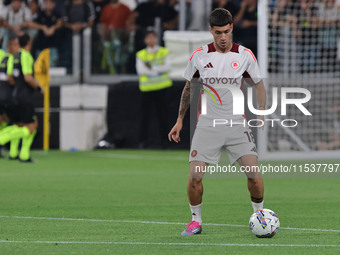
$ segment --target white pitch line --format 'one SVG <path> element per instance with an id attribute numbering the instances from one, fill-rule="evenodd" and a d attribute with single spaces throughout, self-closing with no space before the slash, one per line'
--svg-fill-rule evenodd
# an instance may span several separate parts
<path id="1" fill-rule="evenodd" d="M 340 232 L 340 230 L 326 229 L 314 229 L 304 228 L 300 228 L 284 227 L 280 227 L 280 229 L 293 230 L 308 231 L 317 231 L 332 232 Z"/>
<path id="2" fill-rule="evenodd" d="M 221 243 L 173 243 L 151 242 L 97 242 L 75 241 L 24 241 L 0 240 L 0 243 L 25 243 L 48 244 L 92 244 L 115 245 L 157 245 L 180 246 L 227 246 L 250 247 L 314 247 L 325 247 L 340 248 L 340 245 L 315 244 L 255 244 Z"/>
<path id="3" fill-rule="evenodd" d="M 67 218 L 62 218 L 44 217 L 22 216 L 0 216 L 0 218 L 26 219 L 43 220 L 50 220 L 71 221 L 78 221 L 97 222 L 101 222 L 122 223 L 132 223 L 149 224 L 170 225 L 184 225 L 187 223 L 169 222 L 145 221 L 131 220 L 113 220 L 97 219 Z M 288 230 L 307 231 L 329 232 L 336 232 L 340 233 L 340 230 L 330 229 L 325 229 L 303 228 L 281 227 L 279 228 L 282 229 Z M 211 223 L 203 223 L 204 226 L 211 226 L 232 227 L 243 227 L 241 228 L 250 227 L 247 225 L 225 224 Z"/>
<path id="4" fill-rule="evenodd" d="M 109 154 L 104 154 L 88 153 L 88 156 L 93 157 L 105 158 L 120 159 L 125 159 L 144 160 L 151 160 L 155 161 L 166 160 L 175 160 L 182 161 L 189 160 L 189 157 L 176 156 L 162 155 L 157 155 L 156 157 L 151 155 L 145 155 L 127 154 L 128 155 L 111 153 Z"/>

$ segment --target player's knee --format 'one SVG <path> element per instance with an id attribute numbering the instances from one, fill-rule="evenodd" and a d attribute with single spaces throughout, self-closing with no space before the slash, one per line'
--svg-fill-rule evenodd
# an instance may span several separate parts
<path id="1" fill-rule="evenodd" d="M 202 182 L 203 176 L 200 176 L 202 175 L 194 172 L 190 172 L 189 175 L 189 182 L 193 185 L 194 185 L 198 184 Z"/>
<path id="2" fill-rule="evenodd" d="M 248 182 L 252 183 L 254 185 L 260 185 L 258 184 L 262 183 L 262 178 L 261 177 L 257 178 L 249 178 L 248 176 Z"/>
<path id="3" fill-rule="evenodd" d="M 29 130 L 30 134 L 32 134 L 37 130 L 38 126 L 38 122 L 35 122 L 25 125 Z"/>
<path id="4" fill-rule="evenodd" d="M 34 130 L 35 130 L 33 126 L 29 126 L 27 127 L 29 130 L 30 134 L 33 134 Z"/>

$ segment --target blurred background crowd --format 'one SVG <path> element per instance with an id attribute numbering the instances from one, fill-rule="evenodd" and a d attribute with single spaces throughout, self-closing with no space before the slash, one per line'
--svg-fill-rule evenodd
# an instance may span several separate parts
<path id="1" fill-rule="evenodd" d="M 8 39 L 13 36 L 19 36 L 27 31 L 34 39 L 33 56 L 37 57 L 43 48 L 51 48 L 51 65 L 65 67 L 69 71 L 72 65 L 72 34 L 81 33 L 87 27 L 92 27 L 92 72 L 101 74 L 135 74 L 135 53 L 145 47 L 144 40 L 145 33 L 149 27 L 154 27 L 159 34 L 160 44 L 164 46 L 163 33 L 167 30 L 177 30 L 179 26 L 180 5 L 178 0 L 0 0 L 0 12 L 1 46 L 4 50 Z M 338 46 L 340 13 L 339 15 L 339 0 L 268 0 L 270 8 L 270 22 L 272 38 L 276 39 L 270 42 L 270 55 L 272 72 L 281 72 L 293 69 L 302 72 L 313 72 L 323 60 L 328 61 L 330 56 L 334 67 L 339 58 Z M 208 25 L 206 21 L 210 11 L 220 6 L 227 9 L 233 14 L 235 27 L 233 40 L 249 48 L 257 55 L 257 0 L 186 0 L 185 25 L 185 30 L 208 30 Z M 301 50 L 301 61 L 295 60 L 287 67 L 281 63 L 283 55 L 290 59 L 291 46 L 297 51 Z M 289 44 L 284 50 L 280 50 L 280 44 L 289 38 Z"/>
<path id="2" fill-rule="evenodd" d="M 258 20 L 263 21 L 258 14 L 258 0 L 0 0 L 0 47 L 5 50 L 8 39 L 28 33 L 34 40 L 31 52 L 35 60 L 43 49 L 50 48 L 50 64 L 54 72 L 59 69 L 60 73 L 52 75 L 52 85 L 85 83 L 94 84 L 118 84 L 122 85 L 110 89 L 109 97 L 118 102 L 117 109 L 125 102 L 124 93 L 131 95 L 131 91 L 127 92 L 124 82 L 137 82 L 136 53 L 145 48 L 145 36 L 150 29 L 156 32 L 160 46 L 165 46 L 164 33 L 170 30 L 193 31 L 203 31 L 207 33 L 185 33 L 186 37 L 208 35 L 208 15 L 215 8 L 227 8 L 234 17 L 233 41 L 251 49 L 258 58 Z M 312 125 L 317 128 L 308 133 L 302 128 L 299 135 L 306 135 L 310 144 L 314 144 L 316 137 L 320 134 L 336 132 L 339 138 L 339 111 L 331 110 L 326 115 L 321 110 L 327 108 L 338 109 L 338 81 L 340 74 L 340 0 L 267 0 L 268 24 L 260 24 L 267 33 L 268 38 L 259 38 L 268 43 L 267 59 L 268 75 L 272 86 L 281 86 L 284 80 L 290 86 L 301 86 L 300 81 L 306 83 L 315 98 L 313 107 L 318 119 L 314 118 Z M 182 68 L 175 63 L 173 55 L 186 62 L 185 54 L 190 54 L 196 48 L 185 48 L 180 44 L 173 43 L 179 50 L 171 56 L 171 71 Z M 109 130 L 114 130 L 117 119 L 108 120 Z M 275 134 L 270 137 L 285 137 L 285 134 Z M 173 79 L 174 83 L 182 84 L 182 80 Z M 139 118 L 140 113 L 136 112 L 134 118 Z M 172 111 L 177 112 L 177 102 Z M 119 122 L 127 116 L 119 116 Z M 109 104 L 108 110 L 115 109 Z M 174 93 L 182 91 L 175 88 Z M 327 148 L 319 143 L 318 147 Z M 123 133 L 130 127 L 124 127 Z M 117 130 L 110 133 L 119 133 Z M 108 116 L 113 115 L 108 111 Z M 183 38 L 175 38 L 179 41 Z"/>

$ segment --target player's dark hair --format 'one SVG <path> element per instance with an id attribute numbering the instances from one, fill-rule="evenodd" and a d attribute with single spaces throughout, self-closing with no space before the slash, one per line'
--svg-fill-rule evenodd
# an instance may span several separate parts
<path id="1" fill-rule="evenodd" d="M 19 37 L 19 43 L 20 47 L 25 47 L 28 43 L 30 41 L 30 37 L 26 32 L 25 34 Z"/>
<path id="2" fill-rule="evenodd" d="M 227 10 L 223 8 L 215 8 L 210 14 L 209 20 L 210 26 L 210 27 L 219 26 L 221 27 L 230 24 L 230 26 L 233 22 L 233 19 L 231 13 Z"/>

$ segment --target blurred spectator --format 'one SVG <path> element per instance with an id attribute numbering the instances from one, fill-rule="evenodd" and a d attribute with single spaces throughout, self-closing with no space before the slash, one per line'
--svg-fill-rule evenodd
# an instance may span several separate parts
<path id="1" fill-rule="evenodd" d="M 139 88 L 141 92 L 141 112 L 142 116 L 140 129 L 139 144 L 139 148 L 143 149 L 143 148 L 147 147 L 146 141 L 147 142 L 150 119 L 153 107 L 156 110 L 161 132 L 161 144 L 163 148 L 167 148 L 167 134 L 168 130 L 167 121 L 167 106 L 168 102 L 167 95 L 167 88 L 172 87 L 172 82 L 167 74 L 171 68 L 169 56 L 169 50 L 163 47 L 158 46 L 158 41 L 157 34 L 153 31 L 146 31 L 145 42 L 147 47 L 137 52 L 136 57 L 136 67 L 139 78 Z"/>
<path id="2" fill-rule="evenodd" d="M 100 72 L 101 68 L 97 63 L 100 63 L 102 55 L 98 54 L 98 50 L 101 53 L 103 52 L 103 44 L 100 34 L 101 36 L 101 31 L 102 31 L 100 23 L 99 24 L 101 14 L 104 7 L 109 3 L 110 3 L 110 0 L 92 0 L 92 5 L 93 3 L 95 13 L 95 17 L 94 26 L 92 30 L 91 39 L 92 43 L 91 44 L 91 49 L 92 55 L 91 59 L 93 71 L 97 73 Z"/>
<path id="3" fill-rule="evenodd" d="M 62 27 L 62 24 L 61 15 L 55 10 L 56 4 L 55 0 L 44 0 L 44 10 L 41 12 L 39 14 L 33 21 L 31 27 L 41 30 L 45 37 L 50 37 L 54 35 L 56 31 Z"/>
<path id="4" fill-rule="evenodd" d="M 10 5 L 11 1 L 12 0 L 3 0 L 2 3 L 3 1 L 3 6 L 7 6 Z"/>
<path id="5" fill-rule="evenodd" d="M 211 1 L 209 0 L 192 0 L 191 3 L 191 19 L 190 24 L 188 28 L 188 30 L 201 31 L 206 31 L 208 28 L 208 22 L 206 22 L 210 19 L 208 18 L 211 11 Z"/>
<path id="6" fill-rule="evenodd" d="M 257 20 L 258 16 L 257 9 L 257 0 L 242 0 L 239 11 L 234 18 L 234 25 L 238 28 L 234 30 L 234 41 L 239 42 L 239 43 L 253 51 L 256 57 L 257 55 Z"/>
<path id="7" fill-rule="evenodd" d="M 55 1 L 56 5 L 55 9 L 57 13 L 61 14 L 63 13 L 66 0 L 57 0 Z M 41 5 L 41 1 L 43 0 L 39 0 L 39 4 Z"/>
<path id="8" fill-rule="evenodd" d="M 40 11 L 41 12 L 38 2 L 38 0 L 30 0 L 28 5 L 31 12 L 32 18 L 32 20 L 36 19 L 39 15 Z"/>
<path id="9" fill-rule="evenodd" d="M 64 26 L 69 29 L 76 33 L 81 31 L 87 27 L 92 27 L 94 23 L 95 18 L 95 14 L 94 10 L 93 5 L 92 3 L 85 0 L 70 0 L 72 1 L 65 4 L 63 16 Z"/>
<path id="10" fill-rule="evenodd" d="M 321 40 L 321 67 L 323 72 L 332 72 L 339 71 L 336 57 L 337 55 L 337 46 L 340 28 L 339 30 L 340 11 L 339 8 L 336 8 L 335 0 L 322 0 L 319 6 L 320 35 Z"/>
<path id="11" fill-rule="evenodd" d="M 162 25 L 162 32 L 163 32 L 167 30 L 177 30 L 178 26 L 178 13 L 176 10 L 176 8 L 177 0 L 159 0 L 160 6 L 160 14 Z"/>
<path id="12" fill-rule="evenodd" d="M 144 40 L 145 34 L 148 27 L 154 27 L 155 25 L 155 19 L 160 16 L 159 11 L 159 7 L 157 1 L 158 0 L 149 0 L 146 2 L 140 3 L 133 12 L 131 16 L 130 15 L 129 23 L 130 29 L 135 31 L 135 40 L 134 38 L 135 44 L 135 51 L 139 51 L 145 47 Z"/>
<path id="13" fill-rule="evenodd" d="M 58 54 L 54 49 L 60 49 L 60 42 L 62 35 L 60 34 L 60 30 L 62 26 L 62 21 L 61 16 L 56 10 L 56 4 L 55 0 L 44 0 L 44 11 L 40 12 L 36 19 L 32 21 L 31 27 L 38 30 L 38 33 L 35 39 L 34 44 L 33 55 L 39 55 L 35 54 L 46 48 L 51 48 L 51 62 L 53 63 L 58 58 Z"/>
<path id="14" fill-rule="evenodd" d="M 38 0 L 31 0 L 30 2 L 29 0 L 28 6 L 31 12 L 32 17 L 32 21 L 37 18 L 41 11 L 40 6 L 39 8 Z M 37 34 L 37 30 L 35 29 L 29 29 L 27 32 L 31 38 L 35 38 Z M 30 25 L 30 28 L 32 28 L 32 22 Z"/>
<path id="15" fill-rule="evenodd" d="M 3 36 L 2 48 L 5 49 L 7 42 L 8 38 L 14 36 L 20 36 L 24 34 L 24 30 L 28 28 L 30 24 L 31 20 L 31 12 L 23 2 L 22 0 L 12 0 L 10 5 L 3 8 L 2 13 L 2 22 L 3 28 L 3 32 L 2 36 Z"/>
<path id="16" fill-rule="evenodd" d="M 297 54 L 300 61 L 299 65 L 301 69 L 300 72 L 305 73 L 314 73 L 316 70 L 316 63 L 320 56 L 320 52 L 318 32 L 318 25 L 317 14 L 318 12 L 316 6 L 314 5 L 314 1 L 306 0 L 299 0 L 299 6 L 296 6 L 296 10 L 298 21 L 298 29 L 296 34 L 299 44 L 298 43 L 299 48 Z"/>
<path id="17" fill-rule="evenodd" d="M 128 27 L 131 32 L 130 37 L 131 44 L 132 44 L 131 48 L 132 53 L 130 55 L 128 60 L 127 71 L 129 73 L 136 73 L 135 66 L 136 57 L 135 56 L 136 52 L 146 47 L 145 46 L 144 40 L 147 29 L 151 27 L 155 29 L 155 22 L 156 18 L 160 16 L 159 10 L 159 6 L 157 0 L 149 0 L 138 4 L 137 6 L 130 16 L 128 23 Z"/>
<path id="18" fill-rule="evenodd" d="M 278 0 L 277 6 L 271 16 L 270 23 L 269 21 L 270 27 L 271 38 L 270 45 L 270 60 L 273 63 L 269 66 L 275 67 L 274 68 L 273 72 L 280 72 L 287 76 L 290 74 L 297 73 L 298 69 L 297 55 L 297 41 L 296 36 L 298 33 L 298 14 L 296 10 L 294 2 L 291 0 Z"/>
<path id="19" fill-rule="evenodd" d="M 128 19 L 129 19 L 131 12 L 128 6 L 122 3 L 118 0 L 111 0 L 110 3 L 105 6 L 102 11 L 100 18 L 100 23 L 104 26 L 105 30 L 105 34 L 110 33 L 110 30 L 115 29 L 126 29 Z"/>
<path id="20" fill-rule="evenodd" d="M 191 18 L 192 18 L 191 11 L 192 0 L 186 0 L 185 11 L 185 29 L 189 29 L 188 28 L 190 24 Z"/>
<path id="21" fill-rule="evenodd" d="M 94 9 L 92 3 L 85 0 L 70 0 L 70 2 L 66 2 L 64 7 L 63 16 L 62 14 L 63 24 L 65 29 L 63 29 L 62 52 L 62 56 L 59 56 L 59 64 L 67 68 L 68 72 L 71 70 L 72 64 L 72 54 L 73 50 L 72 39 L 72 34 L 79 33 L 82 37 L 82 32 L 85 28 L 93 26 L 95 18 L 95 14 Z M 82 43 L 80 46 L 80 50 L 82 53 Z M 82 62 L 83 54 L 81 54 L 81 64 Z"/>
<path id="22" fill-rule="evenodd" d="M 93 0 L 92 3 L 94 7 L 95 15 L 95 24 L 99 23 L 99 22 L 103 8 L 109 3 L 110 3 L 110 0 Z"/>
<path id="23" fill-rule="evenodd" d="M 222 8 L 226 9 L 231 13 L 234 18 L 238 11 L 238 9 L 237 7 L 232 0 L 213 0 L 212 6 L 212 10 L 214 10 L 216 8 Z"/>
<path id="24" fill-rule="evenodd" d="M 134 21 L 134 23 L 137 28 L 142 27 L 142 28 L 153 27 L 155 23 L 155 19 L 158 15 L 159 17 L 158 9 L 158 5 L 157 0 L 149 0 L 140 4 L 139 4 L 133 12 L 132 18 Z"/>
<path id="25" fill-rule="evenodd" d="M 128 59 L 128 48 L 129 32 L 127 29 L 127 22 L 131 14 L 129 7 L 118 0 L 111 0 L 111 2 L 104 7 L 102 11 L 100 19 L 100 23 L 102 26 L 101 33 L 103 38 L 104 44 L 104 48 L 101 67 L 103 71 L 108 67 L 110 74 L 121 73 L 126 73 L 125 66 Z"/>

